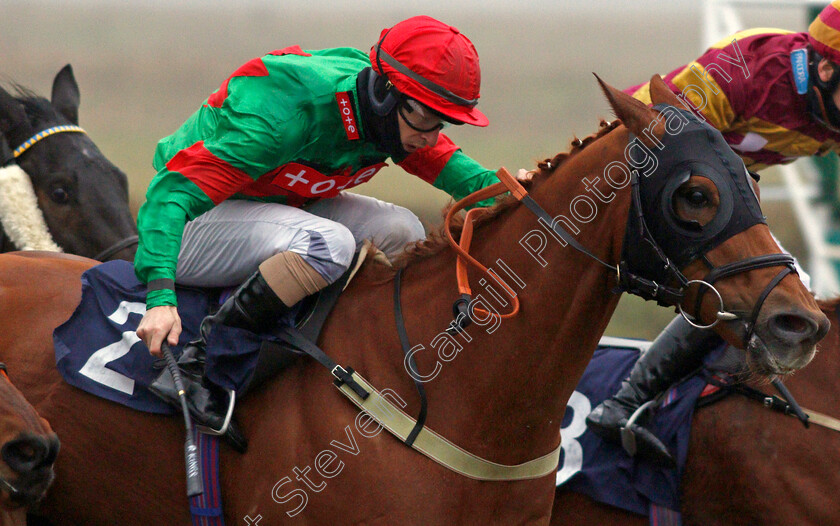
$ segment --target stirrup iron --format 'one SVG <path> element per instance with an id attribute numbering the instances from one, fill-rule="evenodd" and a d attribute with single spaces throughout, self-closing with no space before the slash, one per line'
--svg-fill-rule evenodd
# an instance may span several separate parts
<path id="1" fill-rule="evenodd" d="M 198 424 L 194 426 L 203 433 L 216 436 L 222 436 L 226 434 L 232 419 L 236 398 L 236 391 L 231 389 L 232 390 L 226 390 L 229 396 L 229 402 L 224 421 L 220 429 L 216 430 L 204 425 Z"/>
<path id="2" fill-rule="evenodd" d="M 635 457 L 637 450 L 636 437 L 631 428 L 642 414 L 650 407 L 658 401 L 655 399 L 646 402 L 639 407 L 630 417 L 625 425 L 620 428 L 622 447 L 631 457 Z"/>

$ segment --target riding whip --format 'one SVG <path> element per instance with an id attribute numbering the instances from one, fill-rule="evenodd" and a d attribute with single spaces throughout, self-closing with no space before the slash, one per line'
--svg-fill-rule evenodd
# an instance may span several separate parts
<path id="1" fill-rule="evenodd" d="M 180 371 L 176 361 L 167 342 L 163 341 L 161 345 L 161 349 L 170 373 L 172 376 L 178 394 L 184 418 L 186 434 L 185 445 L 186 483 L 188 498 L 203 494 L 203 485 L 198 458 L 197 448 L 193 439 L 193 432 L 190 414 L 186 402 L 186 395 Z"/>

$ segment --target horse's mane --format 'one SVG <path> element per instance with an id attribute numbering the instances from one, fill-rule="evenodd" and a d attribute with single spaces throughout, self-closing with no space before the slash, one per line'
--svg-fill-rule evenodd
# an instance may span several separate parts
<path id="1" fill-rule="evenodd" d="M 34 91 L 14 82 L 11 86 L 15 92 L 15 99 L 23 105 L 26 114 L 30 121 L 53 121 L 57 118 L 57 113 L 51 102 Z"/>
<path id="2" fill-rule="evenodd" d="M 426 259 L 440 252 L 449 246 L 443 222 L 424 239 L 409 245 L 388 264 L 380 258 L 368 257 L 364 264 L 365 275 L 374 282 L 390 280 L 397 271 L 419 260 Z M 570 151 L 559 153 L 553 157 L 537 163 L 538 170 L 533 180 L 522 184 L 527 187 L 538 178 L 546 178 L 552 175 L 564 162 L 584 149 L 590 144 L 619 126 L 621 122 L 617 119 L 609 122 L 601 118 L 598 131 L 582 139 L 575 137 L 570 143 Z M 497 198 L 494 204 L 477 214 L 474 226 L 477 228 L 490 222 L 518 205 L 519 201 L 509 193 Z M 453 216 L 450 230 L 454 239 L 459 240 L 464 224 L 464 213 Z M 444 218 L 454 203 L 445 207 L 441 213 Z"/>

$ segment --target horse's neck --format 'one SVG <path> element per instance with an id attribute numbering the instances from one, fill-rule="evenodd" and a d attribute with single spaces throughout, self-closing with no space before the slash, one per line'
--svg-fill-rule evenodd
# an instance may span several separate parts
<path id="1" fill-rule="evenodd" d="M 563 411 L 619 300 L 610 290 L 616 284 L 610 270 L 569 246 L 561 246 L 523 205 L 475 231 L 472 254 L 504 279 L 518 293 L 522 311 L 516 316 L 493 323 L 474 323 L 452 338 L 464 347 L 453 360 L 440 362 L 445 337 L 438 338 L 439 345 L 418 359 L 418 370 L 428 372 L 441 363 L 441 372 L 425 385 L 431 399 L 458 401 L 445 407 L 434 406 L 429 413 L 446 411 L 450 422 L 471 422 L 463 439 L 485 450 L 510 452 L 510 460 L 521 460 L 528 450 L 544 452 L 556 440 Z M 553 216 L 560 214 L 570 217 L 570 205 L 577 196 L 591 196 L 581 178 L 587 173 L 589 182 L 602 177 L 603 162 L 594 163 L 580 153 L 567 161 L 568 167 L 539 184 L 531 196 Z M 602 204 L 592 220 L 576 223 L 576 239 L 604 261 L 617 262 L 629 205 L 629 193 L 625 188 L 608 204 Z M 430 305 L 429 290 L 451 290 L 452 294 L 439 294 L 437 319 L 449 313 L 455 290 L 453 283 L 454 259 L 451 253 L 418 265 L 405 296 Z M 498 305 L 488 284 L 472 271 L 473 300 L 480 298 L 502 312 L 509 309 Z M 547 240 L 547 245 L 537 254 L 538 239 Z M 610 194 L 602 180 L 598 186 L 604 195 Z M 426 334 L 427 339 L 434 345 L 435 335 Z"/>
<path id="2" fill-rule="evenodd" d="M 823 312 L 832 320 L 832 326 L 826 336 L 818 345 L 818 351 L 811 363 L 796 373 L 786 378 L 785 382 L 798 402 L 805 408 L 827 414 L 835 418 L 840 418 L 840 384 L 836 381 L 840 373 L 840 330 L 837 325 L 837 312 L 835 308 L 824 308 Z M 759 385 L 763 390 L 767 390 L 767 385 Z"/>

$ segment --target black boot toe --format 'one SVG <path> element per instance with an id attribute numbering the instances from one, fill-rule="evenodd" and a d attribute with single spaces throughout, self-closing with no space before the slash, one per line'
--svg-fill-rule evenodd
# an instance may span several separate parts
<path id="1" fill-rule="evenodd" d="M 628 420 L 629 414 L 623 410 L 612 400 L 608 399 L 594 409 L 585 419 L 586 424 L 589 429 L 604 440 L 617 445 L 621 445 L 621 428 Z"/>
<path id="2" fill-rule="evenodd" d="M 586 418 L 586 424 L 589 429 L 605 441 L 621 446 L 632 456 L 647 461 L 656 466 L 671 469 L 676 467 L 676 462 L 665 445 L 651 432 L 645 428 L 635 424 L 627 428 L 628 418 L 631 414 L 612 400 L 608 400 L 595 408 Z"/>
<path id="3" fill-rule="evenodd" d="M 225 390 L 217 388 L 209 389 L 200 382 L 196 381 L 185 375 L 183 381 L 188 409 L 195 425 L 212 434 L 218 434 L 224 426 L 229 405 L 229 398 Z M 179 396 L 171 375 L 168 370 L 164 370 L 148 388 L 151 392 L 177 409 L 181 409 Z M 222 436 L 237 452 L 244 453 L 247 449 L 247 440 L 232 417 L 226 431 Z"/>
<path id="4" fill-rule="evenodd" d="M 187 375 L 196 381 L 200 381 L 205 371 L 206 355 L 206 345 L 203 339 L 199 339 L 190 342 L 185 345 L 182 353 L 177 362 L 183 374 Z"/>

